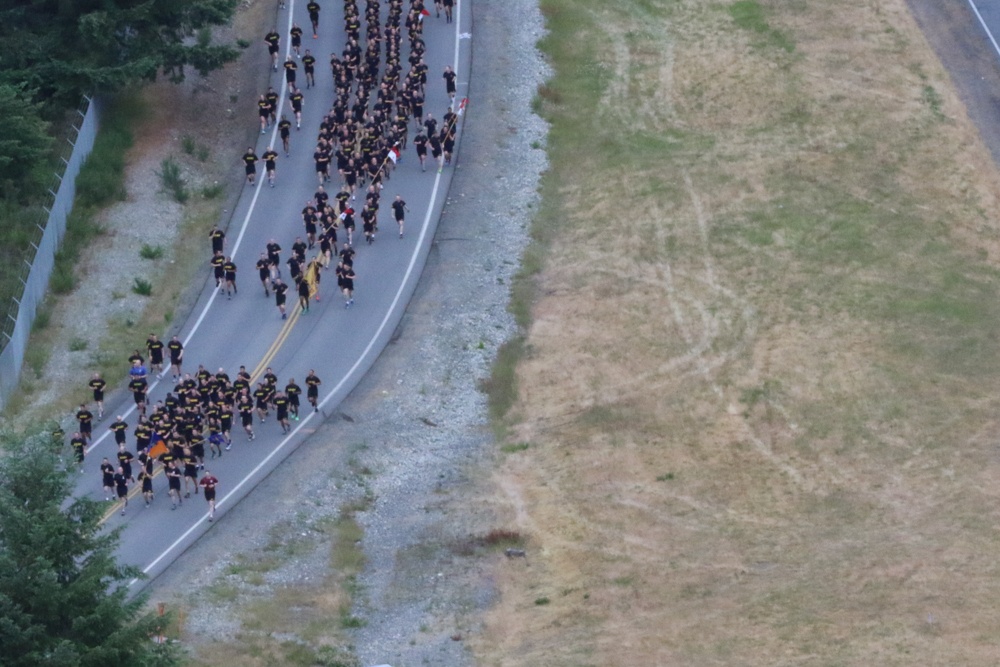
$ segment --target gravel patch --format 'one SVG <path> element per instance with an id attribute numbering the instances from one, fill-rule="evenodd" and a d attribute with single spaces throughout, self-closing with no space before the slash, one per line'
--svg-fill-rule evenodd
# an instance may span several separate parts
<path id="1" fill-rule="evenodd" d="M 243 593 L 219 596 L 179 594 L 203 587 L 243 586 L 246 579 L 230 575 L 241 554 L 258 556 L 274 535 L 299 533 L 307 548 L 246 592 L 258 597 L 285 583 L 322 580 L 328 576 L 329 539 L 310 527 L 335 515 L 339 507 L 364 495 L 372 499 L 370 509 L 357 515 L 364 530 L 363 549 L 367 559 L 353 611 L 366 625 L 351 632 L 361 664 L 469 665 L 474 662 L 463 640 L 479 631 L 481 612 L 495 600 L 490 570 L 504 559 L 500 552 L 468 549 L 469 538 L 501 526 L 481 500 L 495 450 L 479 382 L 487 376 L 498 349 L 517 329 L 505 306 L 537 201 L 537 182 L 546 165 L 544 146 L 546 125 L 531 112 L 531 99 L 548 72 L 534 45 L 543 33 L 542 19 L 534 0 L 510 0 L 504 3 L 473 2 L 473 51 L 470 104 L 454 178 L 428 262 L 417 291 L 391 343 L 366 378 L 332 417 L 296 452 L 150 587 L 152 601 L 169 600 L 186 608 L 189 638 L 195 645 L 237 635 Z"/>

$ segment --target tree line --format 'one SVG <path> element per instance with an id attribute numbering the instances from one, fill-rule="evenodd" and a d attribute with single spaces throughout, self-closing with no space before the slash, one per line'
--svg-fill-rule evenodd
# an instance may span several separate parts
<path id="1" fill-rule="evenodd" d="M 30 197 L 38 187 L 38 172 L 48 161 L 53 140 L 49 128 L 64 112 L 78 107 L 84 95 L 111 94 L 129 86 L 163 75 L 180 82 L 189 70 L 204 75 L 237 58 L 238 46 L 213 42 L 211 28 L 229 23 L 239 0 L 0 0 L 0 182 L 4 182 L 3 196 Z"/>

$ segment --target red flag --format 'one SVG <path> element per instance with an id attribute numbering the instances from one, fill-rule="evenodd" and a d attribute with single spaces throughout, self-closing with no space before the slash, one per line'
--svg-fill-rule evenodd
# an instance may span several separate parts
<path id="1" fill-rule="evenodd" d="M 422 8 L 420 13 L 424 16 L 430 16 L 430 13 L 428 9 L 424 8 Z"/>
<path id="2" fill-rule="evenodd" d="M 459 116 L 463 115 L 465 109 L 469 101 L 467 97 L 466 97 L 461 100 L 457 114 Z"/>
<path id="3" fill-rule="evenodd" d="M 397 146 L 393 146 L 389 151 L 387 156 L 389 160 L 393 161 L 393 164 L 397 164 L 398 160 L 400 156 L 400 151 Z"/>

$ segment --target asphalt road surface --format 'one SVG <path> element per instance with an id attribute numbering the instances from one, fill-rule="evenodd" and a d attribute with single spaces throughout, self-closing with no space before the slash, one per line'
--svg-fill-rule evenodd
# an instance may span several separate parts
<path id="1" fill-rule="evenodd" d="M 236 414 L 232 435 L 234 446 L 220 459 L 206 461 L 206 466 L 221 481 L 217 491 L 217 521 L 310 435 L 360 381 L 390 339 L 403 314 L 425 262 L 456 163 L 439 173 L 430 155 L 426 172 L 422 172 L 411 145 L 383 189 L 379 213 L 379 233 L 373 245 L 364 244 L 359 218 L 355 244 L 355 304 L 346 310 L 332 267 L 323 274 L 319 302 L 312 300 L 309 313 L 299 313 L 293 285 L 288 293 L 289 319 L 283 322 L 272 297 L 266 299 L 254 266 L 267 241 L 274 237 L 283 248 L 282 263 L 288 256 L 295 236 L 305 237 L 300 211 L 316 190 L 317 181 L 312 157 L 320 122 L 335 98 L 328 54 L 340 53 L 345 43 L 341 3 L 323 3 L 318 40 L 311 38 L 305 0 L 290 0 L 278 17 L 282 62 L 290 50 L 288 35 L 293 20 L 304 28 L 303 44 L 316 58 L 316 86 L 306 91 L 301 64 L 297 80 L 305 96 L 301 131 L 292 130 L 290 158 L 285 158 L 275 128 L 258 137 L 257 156 L 274 144 L 279 154 L 276 188 L 269 187 L 260 162 L 256 187 L 246 186 L 227 230 L 227 252 L 237 264 L 239 293 L 230 300 L 209 281 L 179 335 L 184 345 L 184 372 L 194 372 L 201 363 L 213 373 L 222 366 L 232 378 L 242 364 L 252 373 L 270 365 L 283 387 L 291 376 L 305 389 L 304 378 L 312 368 L 321 379 L 319 412 L 313 412 L 303 396 L 300 422 L 292 421 L 292 432 L 286 436 L 272 417 L 262 424 L 255 419 L 256 440 L 248 443 Z M 205 500 L 194 495 L 173 512 L 162 473 L 154 479 L 155 502 L 147 509 L 140 494 L 132 496 L 124 517 L 119 503 L 108 503 L 107 527 L 122 527 L 119 562 L 137 566 L 152 580 L 211 527 Z M 423 31 L 428 69 L 425 110 L 439 120 L 450 105 L 441 74 L 448 64 L 458 73 L 458 101 L 465 95 L 470 67 L 471 14 L 456 0 L 453 24 L 434 16 L 433 3 Z M 105 405 L 105 420 L 94 425 L 95 440 L 88 453 L 76 492 L 99 499 L 103 493 L 98 467 L 103 456 L 115 461 L 116 448 L 107 427 L 117 414 L 124 414 L 129 426 L 129 449 L 135 454 L 133 430 L 137 417 L 130 395 L 122 403 Z M 404 238 L 398 238 L 390 204 L 397 193 L 408 203 Z M 151 377 L 149 402 L 161 400 L 173 385 L 168 371 L 163 382 Z M 271 85 L 279 92 L 290 120 L 283 70 L 271 75 Z M 408 40 L 402 27 L 403 76 L 407 68 Z M 332 198 L 338 188 L 335 164 L 331 165 L 333 182 L 326 187 Z M 209 275 L 210 243 L 205 237 L 205 275 Z M 232 167 L 233 178 L 243 178 L 242 163 Z M 256 109 L 245 109 L 248 124 L 256 121 Z M 136 592 L 146 579 L 130 582 Z M 382 28 L 387 10 L 382 6 Z"/>

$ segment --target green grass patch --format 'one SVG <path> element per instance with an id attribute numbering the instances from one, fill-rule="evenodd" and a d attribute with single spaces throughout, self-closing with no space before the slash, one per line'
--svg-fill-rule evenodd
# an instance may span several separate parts
<path id="1" fill-rule="evenodd" d="M 160 177 L 162 191 L 168 194 L 178 203 L 183 204 L 187 202 L 190 197 L 186 181 L 183 177 L 180 166 L 172 157 L 167 157 L 161 161 L 161 168 L 157 175 Z"/>
<path id="2" fill-rule="evenodd" d="M 736 25 L 757 35 L 761 39 L 759 46 L 769 46 L 781 49 L 790 53 L 796 48 L 794 42 L 788 34 L 772 27 L 768 21 L 767 14 L 763 6 L 755 0 L 739 0 L 726 8 Z"/>
<path id="3" fill-rule="evenodd" d="M 141 248 L 139 253 L 141 258 L 149 260 L 157 260 L 162 258 L 165 251 L 161 246 L 151 246 L 145 243 Z"/>
<path id="4" fill-rule="evenodd" d="M 220 184 L 216 183 L 209 186 L 204 186 L 201 190 L 201 194 L 204 199 L 211 200 L 216 199 L 222 195 L 224 191 L 224 186 Z"/>
<path id="5" fill-rule="evenodd" d="M 136 294 L 142 296 L 151 296 L 153 291 L 152 283 L 148 280 L 136 277 L 133 281 L 132 291 Z"/>
<path id="6" fill-rule="evenodd" d="M 517 398 L 517 384 L 516 367 L 524 351 L 524 339 L 520 335 L 503 344 L 499 349 L 493 366 L 491 375 L 480 383 L 480 389 L 487 394 L 490 414 L 495 423 L 505 417 Z"/>

